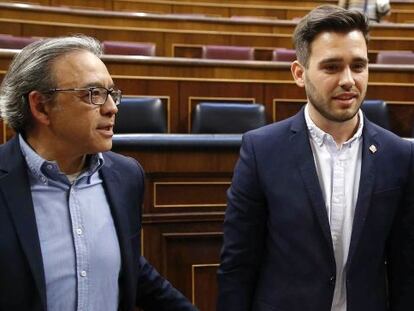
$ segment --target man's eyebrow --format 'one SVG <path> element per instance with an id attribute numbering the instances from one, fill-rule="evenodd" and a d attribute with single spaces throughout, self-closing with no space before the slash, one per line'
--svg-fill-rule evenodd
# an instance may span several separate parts
<path id="1" fill-rule="evenodd" d="M 338 58 L 332 57 L 333 58 L 328 58 L 321 61 L 318 63 L 321 65 L 335 63 L 339 63 L 343 62 L 343 60 L 342 58 Z M 360 57 L 356 57 L 352 59 L 352 62 L 361 62 L 365 64 L 369 63 L 367 58 Z"/>
<path id="2" fill-rule="evenodd" d="M 113 83 L 111 84 L 107 87 L 102 84 L 103 83 L 97 82 L 91 82 L 83 86 L 83 88 L 100 87 L 107 88 L 107 89 L 111 89 L 115 87 L 115 85 Z"/>

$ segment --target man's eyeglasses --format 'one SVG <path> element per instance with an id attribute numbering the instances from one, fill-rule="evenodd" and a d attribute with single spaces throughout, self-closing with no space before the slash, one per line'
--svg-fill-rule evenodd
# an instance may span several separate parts
<path id="1" fill-rule="evenodd" d="M 81 88 L 61 89 L 57 88 L 49 90 L 49 93 L 58 92 L 74 92 L 87 91 L 89 94 L 89 102 L 94 105 L 104 105 L 107 100 L 109 94 L 116 105 L 120 105 L 122 94 L 121 90 L 112 88 L 108 89 L 104 87 L 89 87 L 87 88 Z"/>

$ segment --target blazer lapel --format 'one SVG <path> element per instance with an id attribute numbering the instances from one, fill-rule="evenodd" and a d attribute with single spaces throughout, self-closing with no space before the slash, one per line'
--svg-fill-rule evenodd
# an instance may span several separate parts
<path id="1" fill-rule="evenodd" d="M 381 150 L 381 145 L 376 139 L 376 131 L 370 122 L 364 117 L 363 145 L 361 171 L 357 203 L 356 203 L 351 240 L 348 258 L 352 258 L 362 232 L 370 205 L 375 178 L 375 162 L 376 156 Z"/>
<path id="2" fill-rule="evenodd" d="M 130 289 L 135 288 L 133 281 L 133 276 L 137 274 L 133 270 L 134 266 L 133 261 L 133 257 L 131 252 L 129 230 L 127 216 L 123 210 L 128 202 L 125 202 L 125 197 L 119 187 L 122 185 L 122 177 L 118 171 L 111 167 L 113 164 L 112 160 L 104 154 L 105 158 L 105 163 L 101 170 L 101 174 L 106 194 L 107 195 L 114 223 L 117 233 L 121 254 L 122 264 L 119 285 L 120 283 L 120 310 L 129 310 L 133 308 L 134 303 L 133 298 L 133 294 Z"/>
<path id="3" fill-rule="evenodd" d="M 26 256 L 40 296 L 43 309 L 47 310 L 46 295 L 46 289 L 41 251 L 33 205 L 25 161 L 21 153 L 17 137 L 6 144 L 3 148 L 0 158 L 3 159 L 0 165 L 0 195 L 4 196 L 4 201 L 9 211 L 16 230 L 17 235 L 21 243 L 23 251 Z"/>
<path id="4" fill-rule="evenodd" d="M 299 169 L 309 197 L 317 219 L 321 227 L 323 235 L 325 238 L 329 248 L 333 255 L 333 246 L 326 206 L 323 197 L 316 170 L 314 159 L 309 140 L 308 132 L 306 127 L 306 123 L 304 117 L 304 109 L 294 117 L 291 128 L 292 134 L 290 138 L 293 147 L 294 157 L 295 160 Z"/>

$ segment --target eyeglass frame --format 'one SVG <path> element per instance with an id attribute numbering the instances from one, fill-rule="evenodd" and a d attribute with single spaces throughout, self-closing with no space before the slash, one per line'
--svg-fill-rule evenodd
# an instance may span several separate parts
<path id="1" fill-rule="evenodd" d="M 89 95 L 89 103 L 96 106 L 101 106 L 105 104 L 106 103 L 109 96 L 109 94 L 117 107 L 121 102 L 122 96 L 122 91 L 118 89 L 113 89 L 115 88 L 108 89 L 104 87 L 100 86 L 92 86 L 94 87 L 76 88 L 72 88 L 64 89 L 58 88 L 50 89 L 49 88 L 48 93 L 61 92 L 73 92 L 84 91 L 88 91 Z M 97 103 L 93 102 L 92 97 L 92 91 L 95 89 L 102 89 L 106 90 L 106 96 L 105 100 L 101 103 Z M 114 98 L 112 94 L 118 95 L 118 99 Z"/>

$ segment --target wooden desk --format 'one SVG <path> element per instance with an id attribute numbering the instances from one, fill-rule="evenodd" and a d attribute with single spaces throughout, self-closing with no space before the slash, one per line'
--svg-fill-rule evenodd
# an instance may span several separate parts
<path id="1" fill-rule="evenodd" d="M 288 63 L 199 60 L 155 57 L 113 56 L 104 56 L 103 59 L 109 70 L 115 82 L 123 91 L 126 96 L 142 95 L 155 96 L 160 96 L 167 107 L 168 115 L 168 123 L 172 133 L 188 133 L 191 126 L 191 112 L 197 103 L 204 101 L 239 101 L 247 103 L 260 103 L 265 104 L 268 122 L 278 121 L 294 114 L 306 100 L 304 90 L 296 86 L 291 76 Z M 414 66 L 389 66 L 372 64 L 370 68 L 370 81 L 367 95 L 367 99 L 384 99 L 389 104 L 391 127 L 394 132 L 401 136 L 407 137 L 411 135 L 411 131 L 414 120 Z M 15 51 L 6 50 L 0 53 L 0 77 L 4 75 L 11 58 Z"/>
<path id="2" fill-rule="evenodd" d="M 114 151 L 133 157 L 142 164 L 146 172 L 146 189 L 143 210 L 143 254 L 154 266 L 203 311 L 214 311 L 217 294 L 216 273 L 222 241 L 222 226 L 226 204 L 226 191 L 230 185 L 233 169 L 237 159 L 241 139 L 241 135 L 115 135 L 114 140 Z"/>

